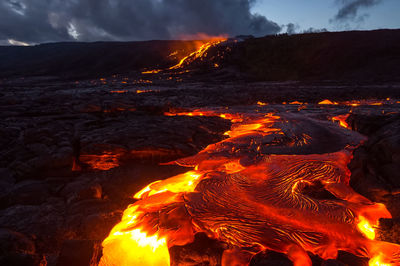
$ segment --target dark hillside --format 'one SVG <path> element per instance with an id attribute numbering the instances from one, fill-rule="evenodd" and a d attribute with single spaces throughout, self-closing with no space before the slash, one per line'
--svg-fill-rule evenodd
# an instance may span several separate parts
<path id="1" fill-rule="evenodd" d="M 302 34 L 296 35 L 281 35 L 250 39 L 240 43 L 225 57 L 224 65 L 232 65 L 238 67 L 241 72 L 249 74 L 253 78 L 260 80 L 336 80 L 340 79 L 349 80 L 400 80 L 400 30 L 381 30 L 377 31 L 362 31 Z"/>
<path id="2" fill-rule="evenodd" d="M 210 74 L 224 73 L 224 68 L 230 73 L 234 72 L 253 80 L 279 81 L 292 80 L 308 80 L 312 81 L 329 80 L 346 80 L 360 82 L 383 81 L 400 81 L 400 30 L 379 30 L 369 31 L 334 32 L 288 35 L 267 36 L 262 38 L 251 38 L 241 42 L 229 42 L 210 49 L 206 57 L 196 61 L 185 67 L 205 71 L 206 77 Z M 87 43 L 62 43 L 46 44 L 30 47 L 0 47 L 0 77 L 23 76 L 56 76 L 64 78 L 92 78 L 117 74 L 124 74 L 141 71 L 146 68 L 150 69 L 167 68 L 175 64 L 183 57 L 196 49 L 199 43 L 194 41 L 147 41 L 145 42 L 109 42 Z M 215 71 L 214 62 L 221 66 L 220 71 Z"/>
<path id="3" fill-rule="evenodd" d="M 177 62 L 179 58 L 197 49 L 196 42 L 192 41 L 147 41 L 145 42 L 107 42 L 85 43 L 59 43 L 45 44 L 29 47 L 16 47 L 0 46 L 0 77 L 19 76 L 42 76 L 40 75 L 52 76 L 84 78 L 96 77 L 120 73 L 125 73 L 133 71 L 139 71 L 144 68 L 163 67 L 169 66 Z M 178 52 L 177 56 L 168 56 L 176 51 Z"/>

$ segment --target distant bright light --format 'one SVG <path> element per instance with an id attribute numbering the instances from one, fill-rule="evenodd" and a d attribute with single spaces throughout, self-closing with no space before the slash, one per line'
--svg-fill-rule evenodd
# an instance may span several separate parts
<path id="1" fill-rule="evenodd" d="M 8 39 L 8 43 L 11 45 L 18 46 L 30 46 L 32 45 L 24 42 L 23 42 L 11 39 Z"/>

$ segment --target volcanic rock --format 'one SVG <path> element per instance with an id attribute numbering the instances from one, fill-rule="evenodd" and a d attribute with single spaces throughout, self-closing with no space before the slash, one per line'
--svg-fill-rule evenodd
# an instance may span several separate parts
<path id="1" fill-rule="evenodd" d="M 400 119 L 390 118 L 391 123 L 386 123 L 383 127 L 377 130 L 370 135 L 368 141 L 354 152 L 354 156 L 352 161 L 349 165 L 352 175 L 350 183 L 355 190 L 373 200 L 379 202 L 385 203 L 394 217 L 399 217 L 400 213 L 399 208 L 395 207 L 398 202 L 397 192 L 400 188 L 400 180 L 398 159 L 400 155 Z"/>
<path id="2" fill-rule="evenodd" d="M 328 133 L 337 127 L 326 122 L 326 127 L 312 129 L 314 119 L 326 119 L 328 113 L 312 104 L 299 111 L 297 106 L 279 104 L 290 99 L 311 102 L 333 96 L 332 101 L 356 95 L 360 97 L 383 94 L 392 96 L 399 92 L 397 85 L 372 86 L 356 86 L 339 83 L 274 83 L 210 82 L 210 76 L 205 76 L 208 82 L 198 82 L 197 77 L 184 83 L 160 81 L 157 76 L 151 85 L 141 83 L 136 76 L 129 76 L 128 85 L 122 84 L 122 76 L 104 80 L 81 80 L 77 82 L 33 78 L 1 80 L 0 112 L 0 227 L 10 229 L 12 236 L 21 234 L 36 248 L 26 253 L 6 249 L 7 260 L 0 260 L 1 265 L 27 265 L 40 263 L 40 255 L 44 253 L 49 264 L 56 259 L 64 241 L 86 239 L 103 240 L 120 218 L 124 209 L 135 201 L 131 196 L 151 182 L 181 173 L 188 169 L 175 166 L 158 166 L 158 162 L 166 162 L 195 154 L 209 145 L 226 137 L 222 134 L 230 128 L 232 122 L 217 117 L 163 116 L 177 107 L 187 112 L 196 106 L 229 106 L 228 110 L 241 105 L 255 104 L 259 100 L 272 104 L 263 108 L 252 105 L 250 112 L 291 112 L 309 117 L 298 122 L 308 131 L 317 136 L 327 134 L 329 140 L 322 144 L 330 148 L 348 137 L 345 128 L 332 135 Z M 382 199 L 395 216 L 399 216 L 398 206 L 397 167 L 400 161 L 395 137 L 397 133 L 389 130 L 396 121 L 377 115 L 376 119 L 365 118 L 361 123 L 362 114 L 356 123 L 361 133 L 371 135 L 369 142 L 355 152 L 351 168 L 356 187 L 372 199 Z M 193 255 L 196 261 L 212 263 L 220 261 L 221 245 L 201 240 L 207 247 Z M 105 170 L 95 169 L 83 159 L 108 153 L 118 156 L 116 167 Z M 181 251 L 171 251 L 178 262 L 191 262 L 189 247 L 179 247 Z M 317 186 L 303 189 L 317 198 L 331 197 L 325 192 L 317 194 Z M 250 156 L 241 160 L 244 165 L 253 163 L 259 156 Z M 81 170 L 71 171 L 75 159 L 81 159 Z M 265 143 L 276 144 L 274 137 L 265 137 Z M 320 143 L 315 142 L 307 153 L 317 150 Z M 154 91 L 138 94 L 135 90 L 144 88 Z M 121 94 L 109 92 L 114 89 L 128 91 Z M 346 107 L 338 107 L 341 114 L 350 110 Z M 238 154 L 243 153 L 249 148 L 244 145 Z M 380 127 L 384 127 L 391 132 L 383 133 Z M 1 246 L 8 238 L 0 237 Z M 394 227 L 385 231 L 388 235 Z M 193 244 L 194 250 L 201 245 Z M 374 124 L 369 130 L 368 123 Z M 371 137 L 376 132 L 376 140 Z M 282 144 L 289 139 L 281 139 Z"/>
<path id="3" fill-rule="evenodd" d="M 0 265 L 21 265 L 32 266 L 40 264 L 41 259 L 39 255 L 35 255 L 35 245 L 33 241 L 26 236 L 22 234 L 5 228 L 0 228 Z"/>
<path id="4" fill-rule="evenodd" d="M 198 265 L 221 265 L 221 259 L 224 248 L 223 244 L 217 241 L 210 239 L 203 233 L 199 233 L 195 235 L 195 240 L 191 243 L 184 246 L 175 246 L 169 249 L 171 258 L 171 266 Z"/>
<path id="5" fill-rule="evenodd" d="M 70 265 L 79 266 L 93 266 L 97 265 L 99 260 L 101 256 L 101 245 L 99 241 L 85 240 L 69 240 L 64 242 L 62 247 L 61 252 L 56 265 L 59 266 L 72 266 Z"/>
<path id="6" fill-rule="evenodd" d="M 292 266 L 293 264 L 285 254 L 279 253 L 271 251 L 264 251 L 266 252 L 261 252 L 255 255 L 252 259 L 250 263 L 250 266 Z"/>
<path id="7" fill-rule="evenodd" d="M 22 181 L 16 184 L 9 193 L 5 196 L 7 199 L 9 205 L 21 204 L 22 205 L 39 205 L 45 202 L 49 196 L 49 191 L 48 186 L 45 182 L 41 181 L 29 180 L 25 180 L 27 181 Z"/>

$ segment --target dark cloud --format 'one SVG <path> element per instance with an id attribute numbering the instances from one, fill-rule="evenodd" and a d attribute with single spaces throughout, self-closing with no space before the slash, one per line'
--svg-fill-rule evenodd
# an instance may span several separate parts
<path id="1" fill-rule="evenodd" d="M 358 13 L 361 8 L 368 8 L 378 4 L 382 2 L 382 0 L 337 0 L 337 2 L 341 7 L 338 12 L 335 16 L 331 21 L 332 22 L 340 22 L 350 21 L 362 22 L 367 16 L 368 18 L 368 14 L 364 14 L 360 15 Z"/>
<path id="2" fill-rule="evenodd" d="M 124 41 L 129 40 L 176 39 L 186 35 L 192 35 L 196 33 L 205 33 L 211 35 L 227 34 L 231 36 L 242 34 L 250 34 L 258 36 L 277 33 L 281 30 L 280 26 L 261 15 L 251 13 L 250 9 L 256 0 L 1 0 L 0 5 L 0 41 L 11 39 L 23 42 L 34 43 L 77 40 L 82 41 L 115 40 Z"/>

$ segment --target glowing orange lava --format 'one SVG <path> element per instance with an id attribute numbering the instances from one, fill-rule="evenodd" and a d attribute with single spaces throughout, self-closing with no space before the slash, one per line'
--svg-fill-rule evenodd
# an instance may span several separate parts
<path id="1" fill-rule="evenodd" d="M 318 104 L 321 105 L 337 105 L 338 103 L 337 102 L 333 102 L 328 99 L 326 99 L 324 100 L 319 102 Z"/>
<path id="2" fill-rule="evenodd" d="M 196 51 L 195 51 L 184 57 L 175 65 L 167 69 L 172 70 L 182 69 L 183 67 L 188 65 L 195 60 L 200 59 L 207 55 L 208 50 L 212 47 L 218 45 L 218 44 L 227 40 L 227 36 L 223 35 L 217 36 L 210 36 L 206 34 L 201 33 L 194 35 L 181 36 L 181 40 L 188 39 L 196 39 L 200 41 L 194 41 L 197 47 Z M 162 69 L 156 69 L 152 70 L 147 70 L 142 72 L 142 74 L 155 74 L 159 73 L 163 71 Z M 169 57 L 177 55 L 177 50 L 169 55 Z M 215 63 L 212 65 L 216 68 L 219 68 L 219 64 Z M 179 73 L 184 73 L 188 72 L 188 70 L 185 70 Z M 167 79 L 172 80 L 172 76 Z"/>
<path id="3" fill-rule="evenodd" d="M 119 159 L 120 155 L 118 154 L 107 153 L 100 155 L 81 155 L 80 157 L 80 161 L 90 166 L 92 169 L 105 171 L 119 166 Z"/>
<path id="4" fill-rule="evenodd" d="M 149 89 L 147 90 L 136 90 L 136 93 L 139 94 L 143 93 L 156 92 L 153 90 Z"/>
<path id="5" fill-rule="evenodd" d="M 399 265 L 400 246 L 375 240 L 375 229 L 380 218 L 391 218 L 390 214 L 383 204 L 374 203 L 353 191 L 349 184 L 351 174 L 347 167 L 352 157 L 346 145 L 334 152 L 323 153 L 305 149 L 300 154 L 292 154 L 292 150 L 320 145 L 315 140 L 319 135 L 313 131 L 306 131 L 307 126 L 315 126 L 325 133 L 347 136 L 350 142 L 354 139 L 360 140 L 357 133 L 345 130 L 328 122 L 323 122 L 284 113 L 278 115 L 273 113 L 264 114 L 224 112 L 220 110 L 195 110 L 187 112 L 170 112 L 165 115 L 216 116 L 232 121 L 231 129 L 225 134 L 227 138 L 217 143 L 207 146 L 204 150 L 193 156 L 177 160 L 176 164 L 194 168 L 189 171 L 164 180 L 153 182 L 135 194 L 137 201 L 126 209 L 120 223 L 115 226 L 103 243 L 103 256 L 99 265 L 170 265 L 169 248 L 176 245 L 184 245 L 192 242 L 196 232 L 206 232 L 208 236 L 226 243 L 232 248 L 225 251 L 222 258 L 223 265 L 245 265 L 249 263 L 252 255 L 267 249 L 284 253 L 297 265 L 312 266 L 307 251 L 318 255 L 324 259 L 336 259 L 339 249 L 370 259 L 369 265 Z M 307 193 L 316 184 L 321 185 L 335 197 L 334 199 L 319 198 Z"/>
<path id="6" fill-rule="evenodd" d="M 170 266 L 170 261 L 169 254 L 165 237 L 161 238 L 156 234 L 151 236 L 139 229 L 126 230 L 126 227 L 132 227 L 136 225 L 138 217 L 144 214 L 138 210 L 138 206 L 131 206 L 124 213 L 121 222 L 115 226 L 108 237 L 103 243 L 104 248 L 103 251 L 108 256 L 103 256 L 99 264 L 100 265 L 151 265 Z"/>
<path id="7" fill-rule="evenodd" d="M 179 63 L 169 68 L 169 70 L 172 70 L 179 69 L 193 61 L 200 58 L 204 57 L 209 49 L 214 46 L 224 41 L 226 41 L 226 37 L 216 37 L 211 40 L 201 45 L 199 49 L 193 52 L 187 56 L 181 59 Z M 218 68 L 218 64 L 217 66 L 213 65 Z"/>
<path id="8" fill-rule="evenodd" d="M 158 73 L 162 71 L 161 69 L 154 69 L 156 70 L 143 71 L 142 74 L 154 74 Z"/>
<path id="9" fill-rule="evenodd" d="M 394 264 L 386 263 L 382 262 L 382 254 L 380 254 L 372 258 L 369 262 L 369 266 L 391 266 Z"/>
<path id="10" fill-rule="evenodd" d="M 344 127 L 345 128 L 350 129 L 350 128 L 347 122 L 346 121 L 350 114 L 346 114 L 344 115 L 340 115 L 333 117 L 332 116 L 332 121 L 337 122 L 341 125 L 340 126 Z"/>
<path id="11" fill-rule="evenodd" d="M 373 227 L 370 224 L 367 219 L 362 216 L 360 216 L 359 219 L 359 221 L 357 225 L 360 231 L 368 238 L 372 240 L 376 239 L 375 238 L 375 231 Z"/>

